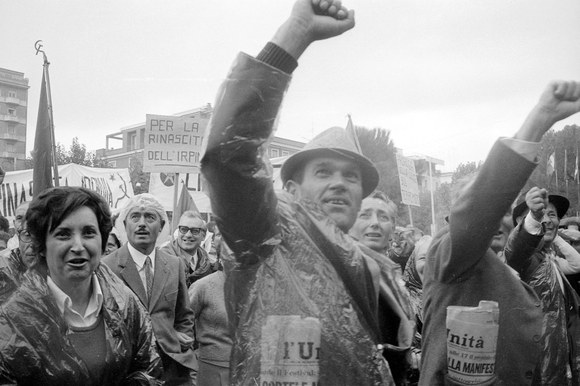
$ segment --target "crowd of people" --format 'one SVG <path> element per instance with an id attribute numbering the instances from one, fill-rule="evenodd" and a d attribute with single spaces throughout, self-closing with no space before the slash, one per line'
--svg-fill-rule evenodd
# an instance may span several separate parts
<path id="1" fill-rule="evenodd" d="M 497 337 L 491 363 L 481 367 L 489 377 L 481 385 L 580 385 L 580 217 L 567 216 L 569 199 L 536 186 L 528 191 L 520 204 L 516 201 L 537 163 L 541 138 L 555 123 L 580 111 L 580 82 L 556 81 L 549 84 L 515 135 L 497 140 L 479 171 L 457 184 L 446 227 L 433 236 L 397 223 L 397 204 L 377 189 L 379 174 L 375 165 L 359 151 L 351 131 L 336 127 L 325 130 L 285 161 L 280 172 L 284 191 L 274 190 L 271 168 L 263 150 L 274 130 L 282 101 L 299 58 L 313 42 L 338 36 L 355 27 L 354 14 L 337 0 L 297 0 L 290 15 L 256 57 L 240 53 L 219 91 L 209 128 L 201 169 L 211 202 L 211 219 L 191 210 L 182 213 L 169 241 L 159 240 L 163 229 L 170 226 L 167 213 L 156 197 L 147 193 L 134 195 L 117 215 L 128 240 L 122 243 L 108 204 L 96 192 L 80 187 L 49 188 L 16 208 L 13 237 L 5 220 L 0 225 L 0 308 L 0 384 L 45 385 L 261 385 L 462 385 L 461 367 L 450 364 L 448 310 L 455 307 L 477 307 L 482 301 L 497 304 Z M 463 347 L 481 348 L 483 337 L 464 335 Z"/>

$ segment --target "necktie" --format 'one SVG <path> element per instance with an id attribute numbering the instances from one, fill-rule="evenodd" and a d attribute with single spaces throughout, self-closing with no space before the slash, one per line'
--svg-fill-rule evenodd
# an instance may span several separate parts
<path id="1" fill-rule="evenodd" d="M 144 270 L 145 268 L 146 286 L 146 290 L 148 299 L 150 299 L 151 295 L 152 288 L 153 282 L 153 274 L 152 269 L 151 260 L 149 256 L 147 256 L 145 261 Z"/>

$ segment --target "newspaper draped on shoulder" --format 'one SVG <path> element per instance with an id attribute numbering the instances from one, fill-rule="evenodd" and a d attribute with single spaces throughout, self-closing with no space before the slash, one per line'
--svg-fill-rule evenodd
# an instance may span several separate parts
<path id="1" fill-rule="evenodd" d="M 295 385 L 317 385 L 319 381 L 319 357 L 321 328 L 320 322 L 317 318 L 294 315 L 283 316 L 275 315 L 268 315 L 262 330 L 260 385 L 288 384 Z"/>
<path id="2" fill-rule="evenodd" d="M 448 380 L 457 385 L 491 385 L 495 379 L 495 367 L 496 349 L 499 326 L 499 307 L 497 302 L 491 301 L 480 301 L 478 307 L 447 306 L 447 344 Z"/>

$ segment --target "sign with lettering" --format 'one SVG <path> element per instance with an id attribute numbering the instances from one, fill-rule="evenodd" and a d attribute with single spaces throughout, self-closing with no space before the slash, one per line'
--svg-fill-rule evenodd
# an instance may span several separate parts
<path id="1" fill-rule="evenodd" d="M 182 117 L 147 114 L 143 141 L 144 145 L 143 154 L 143 171 L 150 172 L 195 173 L 199 173 L 201 147 L 203 138 L 209 119 L 198 117 Z"/>
<path id="2" fill-rule="evenodd" d="M 499 307 L 497 302 L 489 301 L 480 301 L 479 307 L 448 306 L 446 323 L 447 331 L 447 353 L 448 375 L 456 384 L 465 385 L 475 385 L 490 384 L 495 377 L 496 350 L 499 325 Z"/>
<path id="3" fill-rule="evenodd" d="M 413 160 L 396 153 L 396 158 L 399 177 L 402 202 L 407 205 L 420 206 L 419 191 L 415 167 Z"/>
<path id="4" fill-rule="evenodd" d="M 261 353 L 260 386 L 295 385 L 318 386 L 319 378 L 319 366 L 321 335 L 321 327 L 320 322 L 317 318 L 294 315 L 269 315 L 262 329 L 261 344 Z"/>
<path id="5" fill-rule="evenodd" d="M 133 190 L 128 169 L 100 168 L 92 168 L 72 163 L 64 165 L 59 165 L 59 186 L 81 186 L 97 192 L 104 198 L 112 210 L 123 207 L 133 194 Z M 7 172 L 3 182 L 0 186 L 0 214 L 12 221 L 14 217 L 14 211 L 21 203 L 32 200 L 33 184 L 33 169 Z"/>

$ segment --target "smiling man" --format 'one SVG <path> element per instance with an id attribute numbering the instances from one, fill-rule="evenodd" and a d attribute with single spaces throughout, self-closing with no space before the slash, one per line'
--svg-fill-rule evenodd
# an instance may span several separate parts
<path id="1" fill-rule="evenodd" d="M 210 125 L 206 151 L 202 161 L 202 172 L 206 179 L 213 212 L 223 237 L 235 258 L 224 258 L 226 302 L 233 331 L 231 384 L 287 384 L 364 385 L 391 384 L 405 370 L 393 360 L 388 367 L 383 358 L 385 347 L 404 354 L 410 345 L 413 333 L 410 307 L 406 295 L 392 278 L 392 272 L 380 255 L 349 237 L 347 233 L 355 222 L 362 200 L 374 190 L 379 180 L 375 165 L 358 151 L 351 132 L 335 127 L 322 132 L 297 153 L 288 158 L 280 171 L 286 192 L 275 193 L 270 165 L 264 157 L 264 149 L 274 129 L 277 114 L 297 59 L 312 42 L 340 35 L 354 26 L 354 13 L 333 1 L 297 0 L 290 16 L 256 58 L 240 54 L 220 91 Z"/>
<path id="2" fill-rule="evenodd" d="M 525 202 L 529 212 L 510 236 L 505 252 L 508 263 L 517 270 L 522 280 L 531 286 L 542 301 L 543 321 L 544 327 L 540 341 L 542 346 L 540 361 L 534 374 L 534 380 L 540 384 L 566 384 L 572 375 L 574 380 L 573 384 L 577 384 L 580 361 L 577 342 L 580 335 L 580 321 L 578 312 L 580 300 L 564 275 L 571 272 L 566 270 L 572 265 L 578 266 L 578 256 L 572 247 L 563 242 L 557 233 L 560 221 L 570 207 L 568 199 L 559 195 L 549 195 L 546 189 L 534 187 L 526 194 Z M 523 246 L 531 253 L 515 255 L 512 251 Z M 565 259 L 558 257 L 564 247 L 572 250 Z"/>
<path id="3" fill-rule="evenodd" d="M 157 239 L 168 219 L 163 207 L 152 194 L 141 194 L 132 197 L 120 214 L 125 226 L 128 242 L 113 253 L 104 257 L 101 262 L 110 267 L 138 297 L 151 316 L 153 328 L 164 369 L 163 380 L 169 385 L 191 385 L 190 370 L 197 370 L 197 363 L 192 349 L 193 339 L 193 313 L 190 307 L 185 277 L 185 269 L 183 261 L 156 248 Z"/>
<path id="4" fill-rule="evenodd" d="M 197 280 L 214 272 L 207 252 L 200 246 L 206 237 L 207 228 L 205 223 L 198 213 L 191 211 L 186 211 L 181 215 L 177 229 L 177 236 L 172 242 L 161 248 L 161 250 L 182 259 L 184 264 L 187 288 Z"/>

